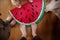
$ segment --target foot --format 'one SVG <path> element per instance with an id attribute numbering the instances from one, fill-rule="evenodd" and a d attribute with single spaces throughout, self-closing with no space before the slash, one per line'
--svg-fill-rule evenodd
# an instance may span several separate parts
<path id="1" fill-rule="evenodd" d="M 33 0 L 29 0 L 29 2 L 33 2 Z"/>
<path id="2" fill-rule="evenodd" d="M 21 8 L 21 5 L 17 5 L 18 8 Z"/>
<path id="3" fill-rule="evenodd" d="M 38 37 L 40 36 L 36 36 L 32 39 L 35 40 L 42 40 Z"/>
<path id="4" fill-rule="evenodd" d="M 8 22 L 10 21 L 5 21 L 5 27 L 12 27 L 12 25 Z"/>
<path id="5" fill-rule="evenodd" d="M 24 37 L 23 37 L 19 40 L 28 40 Z"/>
<path id="6" fill-rule="evenodd" d="M 5 21 L 5 26 L 9 25 L 10 24 L 9 21 Z"/>

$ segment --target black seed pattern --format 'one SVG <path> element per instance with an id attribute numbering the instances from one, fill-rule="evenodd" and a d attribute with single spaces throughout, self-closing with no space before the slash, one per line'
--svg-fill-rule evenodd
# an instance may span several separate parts
<path id="1" fill-rule="evenodd" d="M 31 22 L 31 19 L 29 17 L 29 22 Z"/>
<path id="2" fill-rule="evenodd" d="M 34 8 L 31 9 L 34 11 Z"/>
<path id="3" fill-rule="evenodd" d="M 27 9 L 27 12 L 29 12 L 29 9 Z"/>
<path id="4" fill-rule="evenodd" d="M 19 20 L 22 22 L 22 19 Z"/>
<path id="5" fill-rule="evenodd" d="M 17 11 L 16 14 L 14 15 L 17 15 Z"/>
<path id="6" fill-rule="evenodd" d="M 35 7 L 33 5 L 30 6 Z"/>
<path id="7" fill-rule="evenodd" d="M 21 12 L 20 14 L 22 15 L 24 13 Z"/>
<path id="8" fill-rule="evenodd" d="M 37 16 L 38 14 L 38 12 L 36 11 Z"/>
<path id="9" fill-rule="evenodd" d="M 34 19 L 34 15 L 30 15 L 33 17 Z"/>
<path id="10" fill-rule="evenodd" d="M 34 15 L 34 12 L 31 13 Z"/>
<path id="11" fill-rule="evenodd" d="M 38 7 L 36 4 L 35 7 Z"/>

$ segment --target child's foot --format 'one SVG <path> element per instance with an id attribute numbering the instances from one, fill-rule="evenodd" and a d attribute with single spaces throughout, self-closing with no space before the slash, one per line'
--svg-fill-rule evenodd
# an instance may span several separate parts
<path id="1" fill-rule="evenodd" d="M 8 22 L 10 21 L 5 21 L 5 26 L 8 27 L 12 27 L 12 25 Z"/>
<path id="2" fill-rule="evenodd" d="M 18 8 L 21 8 L 21 5 L 18 5 Z"/>
<path id="3" fill-rule="evenodd" d="M 9 25 L 10 24 L 9 21 L 5 21 L 5 26 Z"/>
<path id="4" fill-rule="evenodd" d="M 36 36 L 32 39 L 35 40 L 42 40 L 38 37 L 40 36 Z"/>
<path id="5" fill-rule="evenodd" d="M 29 0 L 29 2 L 33 2 L 33 0 Z"/>
<path id="6" fill-rule="evenodd" d="M 19 40 L 28 40 L 24 37 L 20 37 L 22 38 Z"/>

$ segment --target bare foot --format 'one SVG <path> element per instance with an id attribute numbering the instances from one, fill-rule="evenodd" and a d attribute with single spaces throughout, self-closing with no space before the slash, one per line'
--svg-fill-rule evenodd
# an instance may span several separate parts
<path id="1" fill-rule="evenodd" d="M 19 8 L 21 8 L 21 5 L 16 6 Z"/>
<path id="2" fill-rule="evenodd" d="M 29 0 L 29 2 L 33 2 L 33 0 Z"/>

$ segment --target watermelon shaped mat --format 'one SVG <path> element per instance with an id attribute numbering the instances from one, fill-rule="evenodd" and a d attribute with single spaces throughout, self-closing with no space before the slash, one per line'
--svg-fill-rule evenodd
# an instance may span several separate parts
<path id="1" fill-rule="evenodd" d="M 29 2 L 21 6 L 23 7 L 19 8 L 15 8 L 11 10 L 9 10 L 9 11 L 11 15 L 18 23 L 27 25 L 27 26 L 32 24 L 30 23 L 33 23 L 38 24 L 41 20 L 44 14 L 44 0 L 33 0 L 33 2 L 31 3 Z"/>

